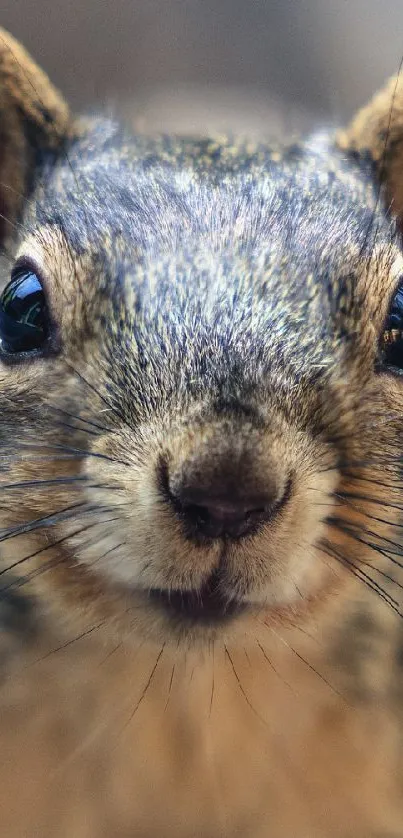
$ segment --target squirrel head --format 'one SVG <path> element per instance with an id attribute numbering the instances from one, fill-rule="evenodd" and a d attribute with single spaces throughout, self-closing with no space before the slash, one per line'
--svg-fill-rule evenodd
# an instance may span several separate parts
<path id="1" fill-rule="evenodd" d="M 371 563 L 392 539 L 400 507 L 389 500 L 398 493 L 403 406 L 400 282 L 403 272 L 398 223 L 403 207 L 403 81 L 395 80 L 337 137 L 323 133 L 283 147 L 226 140 L 136 136 L 108 119 L 73 119 L 59 94 L 22 49 L 4 30 L 0 36 L 0 196 L 3 245 L 11 262 L 3 268 L 0 326 L 1 545 L 6 586 L 23 585 L 78 626 L 107 620 L 116 630 L 189 643 L 253 629 L 257 620 L 299 620 L 329 597 L 337 597 Z"/>

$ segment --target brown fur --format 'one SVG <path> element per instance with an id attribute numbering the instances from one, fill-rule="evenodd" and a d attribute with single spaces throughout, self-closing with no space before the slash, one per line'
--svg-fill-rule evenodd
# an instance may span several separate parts
<path id="1" fill-rule="evenodd" d="M 360 306 L 350 309 L 348 292 L 340 300 L 334 327 L 353 335 L 352 343 L 342 350 L 337 333 L 327 357 L 319 357 L 324 391 L 315 390 L 306 368 L 294 384 L 280 361 L 273 367 L 267 400 L 239 400 L 239 411 L 213 415 L 206 395 L 200 391 L 174 409 L 159 406 L 135 425 L 115 420 L 133 383 L 116 384 L 105 367 L 104 345 L 115 339 L 121 347 L 133 332 L 112 305 L 98 243 L 82 253 L 60 227 L 34 224 L 47 188 L 39 179 L 26 212 L 4 196 L 7 218 L 21 212 L 22 223 L 12 256 L 27 255 L 40 267 L 63 351 L 50 358 L 11 366 L 0 362 L 2 470 L 0 474 L 4 590 L 32 595 L 34 619 L 16 627 L 7 625 L 0 639 L 4 675 L 0 695 L 0 819 L 4 836 L 53 838 L 197 838 L 400 838 L 403 820 L 402 628 L 399 593 L 403 581 L 401 567 L 388 550 L 401 539 L 401 476 L 397 466 L 403 417 L 402 381 L 371 373 L 380 332 L 403 265 L 397 241 L 375 242 L 370 259 L 347 241 L 343 258 L 355 265 L 355 287 Z M 250 605 L 244 615 L 220 625 L 190 627 L 155 608 L 147 596 L 148 588 L 198 589 L 220 560 L 220 545 L 190 542 L 168 504 L 163 505 L 155 477 L 161 457 L 168 463 L 173 482 L 199 478 L 213 484 L 220 458 L 235 462 L 241 462 L 243 485 L 257 490 L 274 480 L 282 493 L 288 473 L 293 472 L 293 493 L 281 513 L 250 538 L 230 544 L 225 553 L 225 578 L 220 582 Z M 2 32 L 0 52 L 1 176 L 19 195 L 28 193 L 35 147 L 53 148 L 78 131 L 62 100 L 15 41 Z M 370 154 L 386 173 L 388 190 L 400 212 L 398 162 L 401 154 L 403 87 L 396 87 L 391 134 L 391 158 L 383 156 L 393 82 L 338 140 L 344 150 Z M 144 268 L 139 255 L 137 284 L 147 275 L 157 288 L 162 270 L 172 279 L 182 268 L 180 254 Z M 114 269 L 123 263 L 128 244 L 106 228 L 101 244 Z M 97 508 L 94 517 L 86 511 L 33 529 L 32 523 L 81 501 Z M 211 168 L 220 144 L 198 153 L 196 180 Z M 208 241 L 191 267 L 210 271 L 213 247 Z M 223 144 L 224 165 L 238 154 L 241 161 L 258 152 Z M 314 433 L 314 417 L 324 416 L 326 434 Z M 125 292 L 134 310 L 137 286 L 128 282 Z M 282 261 L 285 306 L 288 276 L 287 253 Z M 163 162 L 180 159 L 174 148 L 163 150 Z M 56 446 L 68 443 L 74 450 L 62 460 Z M 21 128 L 21 110 L 32 125 L 28 134 Z M 88 539 L 87 523 L 97 525 L 97 539 Z M 349 469 L 340 469 L 336 438 Z M 111 381 L 118 401 L 111 406 L 107 382 Z M 314 300 L 316 277 L 305 280 Z M 334 253 L 334 241 L 324 242 L 325 255 Z M 271 283 L 273 271 L 265 265 L 264 282 Z M 344 529 L 324 517 L 329 513 L 342 521 Z M 351 527 L 364 536 L 361 542 L 352 538 Z M 339 271 L 335 263 L 333 284 L 338 289 Z M 251 282 L 261 282 L 260 263 Z M 75 404 L 80 420 L 67 415 Z M 86 483 L 60 481 L 85 476 Z M 55 180 L 63 194 L 63 172 Z M 30 487 L 39 478 L 48 483 Z"/>
<path id="2" fill-rule="evenodd" d="M 375 95 L 369 104 L 358 113 L 347 130 L 339 131 L 338 140 L 341 148 L 360 153 L 369 153 L 377 166 L 382 180 L 386 185 L 388 199 L 391 203 L 394 212 L 401 218 L 403 209 L 402 148 L 403 102 L 403 80 L 401 74 L 397 77 L 392 77 L 382 90 Z"/>
<path id="3" fill-rule="evenodd" d="M 20 44 L 0 27 L 0 75 L 1 79 L 0 98 L 0 177 L 2 184 L 0 207 L 1 219 L 0 229 L 2 239 L 15 221 L 21 202 L 21 196 L 28 188 L 29 168 L 32 164 L 32 153 L 25 129 L 29 127 L 35 133 L 36 141 L 41 147 L 56 148 L 65 140 L 69 122 L 69 114 L 67 106 L 47 77 L 35 64 Z"/>

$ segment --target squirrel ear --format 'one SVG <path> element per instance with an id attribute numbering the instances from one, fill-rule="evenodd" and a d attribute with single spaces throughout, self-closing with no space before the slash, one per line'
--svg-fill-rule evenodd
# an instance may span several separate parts
<path id="1" fill-rule="evenodd" d="M 68 136 L 70 121 L 68 108 L 61 96 L 19 43 L 0 27 L 0 245 L 11 232 L 13 224 L 18 217 L 24 199 L 32 187 L 38 152 L 49 150 L 56 152 Z"/>
<path id="2" fill-rule="evenodd" d="M 377 93 L 369 103 L 358 112 L 347 129 L 338 132 L 337 143 L 341 149 L 354 153 L 360 157 L 369 156 L 373 159 L 379 177 L 385 185 L 387 203 L 391 205 L 391 211 L 403 220 L 403 78 L 401 72 L 396 76 L 392 77 L 381 91 Z"/>

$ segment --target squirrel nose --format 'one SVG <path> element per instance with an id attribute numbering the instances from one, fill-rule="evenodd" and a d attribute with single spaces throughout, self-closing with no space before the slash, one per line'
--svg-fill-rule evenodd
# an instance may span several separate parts
<path id="1" fill-rule="evenodd" d="M 250 534 L 257 529 L 259 525 L 270 519 L 273 509 L 273 504 L 267 495 L 256 496 L 239 500 L 228 495 L 221 497 L 212 497 L 211 493 L 204 490 L 187 489 L 175 496 L 174 504 L 181 517 L 190 530 L 207 538 L 215 539 L 221 537 L 237 538 Z"/>
<path id="2" fill-rule="evenodd" d="M 274 469 L 262 480 L 262 474 L 256 463 L 249 462 L 245 457 L 238 462 L 234 458 L 219 462 L 215 461 L 212 469 L 204 462 L 185 464 L 179 473 L 170 474 L 166 462 L 161 471 L 161 487 L 164 495 L 169 500 L 181 522 L 188 537 L 203 537 L 213 539 L 225 537 L 234 539 L 253 534 L 262 524 L 271 520 L 287 501 L 291 491 L 291 478 L 288 482 L 275 476 Z"/>

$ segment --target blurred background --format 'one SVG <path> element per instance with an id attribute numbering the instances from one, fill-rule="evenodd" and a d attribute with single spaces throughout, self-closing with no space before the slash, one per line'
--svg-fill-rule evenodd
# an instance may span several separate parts
<path id="1" fill-rule="evenodd" d="M 280 133 L 309 126 L 314 122 L 336 123 L 347 119 L 398 66 L 403 54 L 403 0 L 34 0 L 2 0 L 1 24 L 23 42 L 76 109 L 106 107 L 127 112 L 139 130 L 172 130 L 196 132 L 233 130 L 252 135 Z"/>

